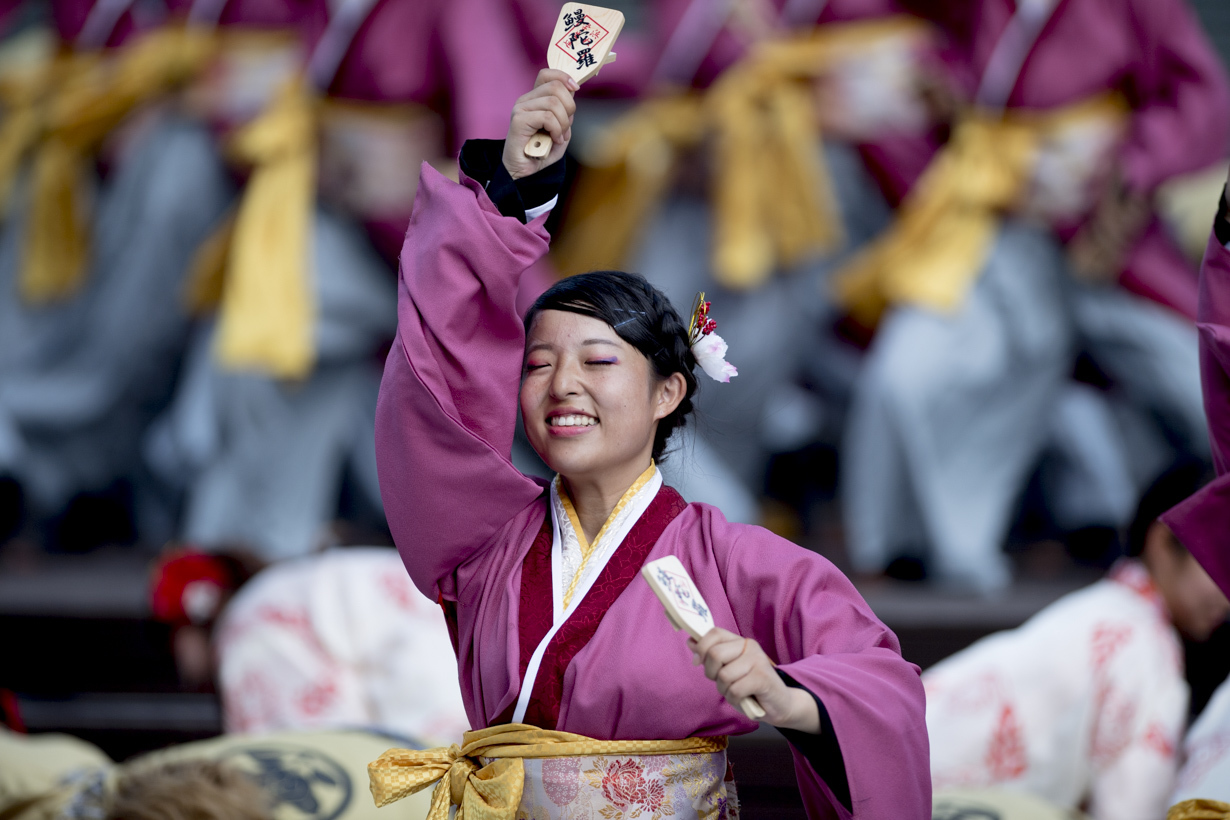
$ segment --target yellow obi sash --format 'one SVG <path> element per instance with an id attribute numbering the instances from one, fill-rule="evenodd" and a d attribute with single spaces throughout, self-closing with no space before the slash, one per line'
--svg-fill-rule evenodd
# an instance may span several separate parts
<path id="1" fill-rule="evenodd" d="M 82 201 L 86 167 L 103 139 L 138 105 L 174 88 L 204 66 L 214 44 L 210 34 L 169 25 L 143 35 L 118 51 L 62 54 L 39 68 L 26 73 L 23 81 L 9 84 L 3 95 L 8 108 L 0 134 L 0 192 L 5 210 L 22 160 L 33 151 L 32 187 L 20 290 L 27 302 L 39 304 L 71 296 L 82 284 L 89 247 L 89 218 Z"/>
<path id="2" fill-rule="evenodd" d="M 332 101 L 317 94 L 301 76 L 282 87 L 262 114 L 238 130 L 228 143 L 229 154 L 238 164 L 252 168 L 236 214 L 200 247 L 190 273 L 186 295 L 190 308 L 198 313 L 218 306 L 220 315 L 215 353 L 222 367 L 234 370 L 254 370 L 281 378 L 302 379 L 312 371 L 316 355 L 313 332 L 316 310 L 311 282 L 311 222 L 319 168 L 339 200 L 359 216 L 369 218 L 412 206 L 420 159 L 431 159 L 429 149 L 401 148 L 403 141 L 438 147 L 444 127 L 430 110 L 414 104 L 382 105 Z M 388 165 L 383 180 L 371 163 Z"/>
<path id="3" fill-rule="evenodd" d="M 796 264 L 809 254 L 834 248 L 844 239 L 828 176 L 817 147 L 818 127 L 811 82 L 867 48 L 898 37 L 910 44 L 927 36 L 926 25 L 907 17 L 820 26 L 807 34 L 758 43 L 704 94 L 681 94 L 648 100 L 604 130 L 594 148 L 581 158 L 586 166 L 569 207 L 568 227 L 552 251 L 562 273 L 571 274 L 600 267 L 622 266 L 644 222 L 667 189 L 679 157 L 711 138 L 714 220 L 713 268 L 718 281 L 729 288 L 751 289 L 764 281 L 776 267 Z"/>
<path id="4" fill-rule="evenodd" d="M 1011 111 L 1003 114 L 972 110 L 960 117 L 946 146 L 937 154 L 902 205 L 894 225 L 838 272 L 834 280 L 837 298 L 858 322 L 872 328 L 888 305 L 910 304 L 943 312 L 956 311 L 987 259 L 1002 215 L 1014 210 L 1027 209 L 1036 172 L 1045 157 L 1060 153 L 1067 135 L 1080 131 L 1117 132 L 1129 111 L 1119 96 L 1105 96 L 1048 112 Z"/>
<path id="5" fill-rule="evenodd" d="M 626 740 L 606 741 L 520 724 L 507 724 L 464 733 L 463 745 L 420 751 L 393 748 L 368 765 L 371 790 L 377 806 L 385 806 L 436 783 L 427 820 L 447 820 L 450 804 L 458 807 L 456 820 L 514 820 L 524 795 L 526 760 L 624 755 L 637 756 L 702 755 L 724 752 L 728 742 L 725 737 L 672 740 Z M 716 799 L 696 808 L 699 817 L 717 817 L 724 806 Z M 622 771 L 613 773 L 613 782 L 627 782 Z M 601 790 L 604 786 L 601 776 L 593 785 Z M 609 784 L 604 795 L 611 797 Z M 621 795 L 615 794 L 616 805 Z"/>
<path id="6" fill-rule="evenodd" d="M 1230 820 L 1230 803 L 1207 799 L 1192 799 L 1180 802 L 1171 807 L 1168 811 L 1166 820 Z"/>

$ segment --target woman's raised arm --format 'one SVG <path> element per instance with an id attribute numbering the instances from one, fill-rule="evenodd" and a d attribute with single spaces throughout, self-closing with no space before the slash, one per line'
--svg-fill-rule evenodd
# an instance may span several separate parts
<path id="1" fill-rule="evenodd" d="M 509 520 L 537 499 L 543 488 L 512 465 L 510 455 L 515 427 L 524 342 L 522 319 L 515 307 L 520 276 L 547 252 L 549 239 L 540 218 L 523 225 L 524 213 L 508 208 L 508 197 L 518 199 L 512 179 L 543 171 L 562 155 L 571 123 L 571 90 L 552 72 L 542 72 L 534 90 L 520 99 L 513 111 L 507 150 L 520 152 L 534 131 L 548 129 L 557 144 L 540 167 L 511 169 L 495 161 L 488 180 L 473 179 L 463 173 L 460 184 L 453 183 L 424 162 L 415 204 L 400 259 L 397 337 L 387 359 L 376 416 L 376 446 L 382 498 L 393 537 L 416 585 L 431 598 L 450 594 L 449 581 L 455 568 L 482 549 Z M 505 216 L 486 191 L 505 185 L 503 210 L 515 215 Z M 566 111 L 557 101 L 566 96 Z"/>

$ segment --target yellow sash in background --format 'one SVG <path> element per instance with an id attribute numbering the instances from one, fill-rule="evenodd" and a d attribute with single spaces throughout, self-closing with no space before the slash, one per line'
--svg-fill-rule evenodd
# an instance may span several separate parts
<path id="1" fill-rule="evenodd" d="M 81 197 L 86 187 L 88 165 L 104 138 L 136 107 L 176 87 L 205 65 L 214 43 L 211 34 L 170 25 L 143 35 L 118 51 L 63 54 L 29 73 L 2 92 L 7 111 L 0 132 L 0 203 L 7 210 L 16 177 L 26 157 L 33 152 L 29 217 L 20 286 L 22 297 L 35 305 L 71 296 L 82 284 L 89 247 L 89 215 Z"/>
<path id="2" fill-rule="evenodd" d="M 911 304 L 946 313 L 958 309 L 990 253 L 1002 216 L 1020 204 L 1026 193 L 1038 152 L 1048 133 L 1090 118 L 1115 122 L 1126 119 L 1128 108 L 1118 96 L 1106 96 L 1044 113 L 1012 111 L 1005 115 L 974 110 L 965 113 L 954 127 L 950 141 L 936 156 L 900 208 L 893 226 L 853 259 L 834 279 L 837 298 L 859 323 L 872 328 L 887 307 L 898 304 Z"/>
<path id="3" fill-rule="evenodd" d="M 794 265 L 810 254 L 830 250 L 842 242 L 842 230 L 826 169 L 820 156 L 811 81 L 825 74 L 834 64 L 887 37 L 925 37 L 925 25 L 909 18 L 898 18 L 824 26 L 804 35 L 757 43 L 742 61 L 726 71 L 706 93 L 666 96 L 645 102 L 606 129 L 584 161 L 586 165 L 569 208 L 567 229 L 553 248 L 553 258 L 564 275 L 602 267 L 623 267 L 644 223 L 671 184 L 671 175 L 680 156 L 711 139 L 714 222 L 713 269 L 718 281 L 729 288 L 754 288 L 777 268 Z"/>

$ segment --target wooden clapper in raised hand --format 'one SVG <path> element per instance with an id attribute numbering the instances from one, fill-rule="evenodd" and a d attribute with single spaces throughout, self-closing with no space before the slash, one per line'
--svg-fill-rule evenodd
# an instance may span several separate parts
<path id="1" fill-rule="evenodd" d="M 715 626 L 711 611 L 688 573 L 676 556 L 669 556 L 644 564 L 641 573 L 665 608 L 666 615 L 676 629 L 682 629 L 695 640 L 699 640 Z M 759 720 L 765 716 L 765 711 L 754 696 L 742 699 L 738 706 L 749 719 Z"/>
<path id="2" fill-rule="evenodd" d="M 619 11 L 571 1 L 563 6 L 548 48 L 547 61 L 548 67 L 566 72 L 579 84 L 596 75 L 603 65 L 615 61 L 616 55 L 611 50 L 624 24 L 624 15 Z M 527 156 L 538 158 L 544 157 L 550 152 L 551 138 L 546 132 L 538 132 L 527 144 L 524 150 Z"/>

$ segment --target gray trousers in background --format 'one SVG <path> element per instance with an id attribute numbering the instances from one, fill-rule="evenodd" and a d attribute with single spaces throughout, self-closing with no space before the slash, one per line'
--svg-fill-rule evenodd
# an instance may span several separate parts
<path id="1" fill-rule="evenodd" d="M 29 306 L 19 296 L 18 287 L 26 221 L 15 216 L 0 233 L 0 473 L 9 472 L 22 481 L 36 514 L 52 514 L 76 493 L 101 489 L 120 477 L 132 478 L 133 466 L 139 464 L 140 437 L 172 383 L 188 330 L 183 294 L 186 271 L 196 251 L 222 215 L 234 192 L 207 130 L 179 119 L 162 122 L 126 157 L 99 192 L 87 278 L 79 294 L 47 306 Z"/>
<path id="2" fill-rule="evenodd" d="M 931 572 L 939 581 L 986 591 L 1002 588 L 1011 578 L 1002 548 L 1020 492 L 1048 444 L 1069 460 L 1067 477 L 1098 497 L 1090 503 L 1113 515 L 1124 515 L 1150 466 L 1134 462 L 1133 448 L 1108 427 L 1113 417 L 1068 382 L 1075 352 L 1081 346 L 1117 382 L 1122 400 L 1159 420 L 1176 437 L 1196 451 L 1205 449 L 1195 329 L 1183 319 L 1114 286 L 1094 287 L 1075 282 L 1067 272 L 1061 246 L 1048 232 L 1009 222 L 1002 229 L 986 267 L 957 313 L 946 315 L 911 307 L 896 309 L 882 325 L 869 352 L 855 395 L 846 432 L 842 493 L 851 560 L 858 571 L 878 571 L 899 554 L 929 550 Z M 1078 501 L 1064 513 L 1074 520 L 1083 512 Z M 1102 481 L 1096 491 L 1080 469 Z M 1063 468 L 1052 486 L 1063 487 Z"/>
<path id="3" fill-rule="evenodd" d="M 181 537 L 207 548 L 242 544 L 269 561 L 305 554 L 319 546 L 323 527 L 333 517 L 344 472 L 349 469 L 366 501 L 380 510 L 374 447 L 374 414 L 382 363 L 374 356 L 380 344 L 392 336 L 396 323 L 395 272 L 373 251 L 360 226 L 318 208 L 313 221 L 313 284 L 318 313 L 315 334 L 318 364 L 304 381 L 282 380 L 259 374 L 224 372 L 212 356 L 214 325 L 200 328 L 172 406 L 150 431 L 144 451 L 155 472 L 185 491 Z"/>
<path id="4" fill-rule="evenodd" d="M 633 268 L 665 293 L 685 320 L 698 291 L 706 291 L 718 332 L 729 345 L 728 359 L 740 372 L 729 384 L 718 384 L 701 374 L 696 416 L 690 423 L 695 451 L 707 462 L 716 454 L 727 467 L 697 484 L 738 479 L 744 487 L 715 490 L 721 497 L 759 496 L 770 451 L 768 440 L 781 448 L 784 437 L 802 444 L 820 435 L 823 407 L 811 429 L 799 424 L 798 391 L 794 386 L 802 372 L 843 364 L 829 330 L 833 316 L 827 280 L 839 261 L 889 223 L 889 209 L 852 146 L 828 142 L 823 149 L 847 235 L 847 244 L 837 253 L 773 275 L 766 283 L 750 290 L 730 290 L 716 283 L 710 266 L 713 228 L 709 205 L 701 199 L 682 196 L 671 197 L 651 219 Z M 835 367 L 831 375 L 835 383 L 849 383 L 851 368 Z"/>

